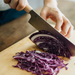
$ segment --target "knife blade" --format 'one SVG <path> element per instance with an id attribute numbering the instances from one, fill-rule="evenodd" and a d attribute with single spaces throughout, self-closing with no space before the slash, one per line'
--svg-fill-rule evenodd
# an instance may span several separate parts
<path id="1" fill-rule="evenodd" d="M 59 32 L 54 28 L 47 22 L 39 15 L 33 10 L 31 6 L 27 5 L 24 10 L 31 15 L 31 17 L 29 21 L 30 24 L 38 30 L 46 30 L 57 36 L 63 41 L 64 41 L 65 44 L 69 50 L 72 55 L 75 55 L 75 45 L 65 37 Z"/>

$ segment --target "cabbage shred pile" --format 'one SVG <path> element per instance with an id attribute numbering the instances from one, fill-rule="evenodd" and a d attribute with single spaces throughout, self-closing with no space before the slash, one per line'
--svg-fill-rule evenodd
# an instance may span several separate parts
<path id="1" fill-rule="evenodd" d="M 26 53 L 22 52 L 16 53 L 16 55 L 12 57 L 18 61 L 17 65 L 13 67 L 17 67 L 23 70 L 25 70 L 29 72 L 32 72 L 33 74 L 40 75 L 56 75 L 60 72 L 58 71 L 63 68 L 64 66 L 67 71 L 67 67 L 65 67 L 69 64 L 64 64 L 64 61 L 60 59 L 60 58 L 53 54 L 42 52 L 34 50 L 35 51 L 26 51 Z"/>

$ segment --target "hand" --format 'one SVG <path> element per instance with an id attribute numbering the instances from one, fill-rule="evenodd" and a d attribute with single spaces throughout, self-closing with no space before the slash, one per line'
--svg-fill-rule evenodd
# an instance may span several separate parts
<path id="1" fill-rule="evenodd" d="M 5 3 L 9 4 L 9 6 L 13 9 L 17 9 L 15 10 L 20 11 L 24 9 L 27 4 L 27 0 L 4 0 Z"/>
<path id="2" fill-rule="evenodd" d="M 73 27 L 71 23 L 64 15 L 65 14 L 61 14 L 63 13 L 57 8 L 59 7 L 52 5 L 54 6 L 50 5 L 51 6 L 47 5 L 44 5 L 44 6 L 40 14 L 46 21 L 48 18 L 49 18 L 55 22 L 56 23 L 55 28 L 59 31 L 60 29 L 60 33 L 62 33 L 65 37 L 69 38 L 72 34 L 73 30 Z"/>

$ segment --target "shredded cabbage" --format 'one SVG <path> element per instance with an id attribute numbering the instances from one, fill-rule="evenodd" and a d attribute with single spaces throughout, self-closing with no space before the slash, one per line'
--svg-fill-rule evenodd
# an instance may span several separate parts
<path id="1" fill-rule="evenodd" d="M 64 61 L 60 59 L 60 58 L 53 54 L 51 54 L 47 52 L 48 53 L 42 52 L 40 52 L 35 50 L 33 51 L 26 51 L 26 53 L 22 52 L 16 53 L 16 55 L 12 57 L 18 61 L 17 65 L 13 67 L 17 67 L 23 70 L 25 70 L 29 72 L 32 72 L 33 74 L 40 75 L 57 75 L 59 73 L 60 69 L 62 69 L 64 66 L 66 69 L 67 71 L 67 67 L 66 66 L 69 64 L 64 64 Z"/>

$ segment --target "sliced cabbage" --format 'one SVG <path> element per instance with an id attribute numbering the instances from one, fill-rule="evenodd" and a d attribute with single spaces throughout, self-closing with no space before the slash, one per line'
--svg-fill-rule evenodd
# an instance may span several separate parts
<path id="1" fill-rule="evenodd" d="M 63 42 L 59 37 L 54 35 L 47 31 L 43 30 L 42 30 L 40 31 L 39 31 L 35 33 L 34 33 L 29 37 L 31 41 L 37 45 L 38 47 L 47 52 L 54 54 L 58 56 L 62 56 L 70 58 L 70 56 L 72 56 L 65 43 L 64 44 L 64 40 Z"/>
<path id="2" fill-rule="evenodd" d="M 23 70 L 25 70 L 29 72 L 32 72 L 33 74 L 40 75 L 57 75 L 59 73 L 60 69 L 62 69 L 64 66 L 67 71 L 67 67 L 65 67 L 69 64 L 64 64 L 64 61 L 60 59 L 60 58 L 53 54 L 51 54 L 47 52 L 48 53 L 44 52 L 40 52 L 35 50 L 33 51 L 26 51 L 26 53 L 22 52 L 17 53 L 15 56 L 12 57 L 18 61 L 18 62 L 16 66 L 13 67 L 17 67 Z"/>

